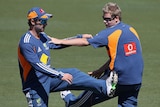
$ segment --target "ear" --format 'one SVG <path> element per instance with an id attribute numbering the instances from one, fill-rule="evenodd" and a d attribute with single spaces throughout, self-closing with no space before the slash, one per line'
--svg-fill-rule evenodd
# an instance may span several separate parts
<path id="1" fill-rule="evenodd" d="M 119 16 L 115 16 L 116 19 L 119 19 Z"/>
<path id="2" fill-rule="evenodd" d="M 34 27 L 35 23 L 34 19 L 31 19 L 31 23 Z"/>
<path id="3" fill-rule="evenodd" d="M 119 20 L 119 16 L 116 16 L 115 18 L 117 23 L 118 21 L 119 23 L 120 18 Z"/>

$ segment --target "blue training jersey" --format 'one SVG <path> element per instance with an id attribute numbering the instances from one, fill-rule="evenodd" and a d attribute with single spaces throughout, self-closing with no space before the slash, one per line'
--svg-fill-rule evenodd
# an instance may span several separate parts
<path id="1" fill-rule="evenodd" d="M 41 33 L 40 35 L 40 39 L 35 38 L 32 34 L 28 31 L 21 37 L 18 48 L 18 58 L 20 73 L 22 81 L 23 89 L 24 90 L 26 90 L 32 87 L 38 87 L 40 83 L 43 87 L 47 88 L 47 84 L 49 84 L 50 77 L 52 77 L 61 78 L 63 75 L 63 73 L 55 70 L 56 69 L 51 68 L 50 61 L 50 53 L 49 49 L 56 49 L 63 48 L 59 45 L 52 44 L 47 42 L 51 41 L 45 33 Z M 48 87 L 49 89 L 49 86 Z"/>
<path id="2" fill-rule="evenodd" d="M 95 48 L 102 47 L 106 47 L 107 51 L 111 61 L 110 62 L 109 66 L 110 70 L 114 70 L 118 73 L 119 79 L 118 78 L 118 83 L 122 85 L 127 85 L 138 84 L 142 82 L 143 67 L 144 65 L 143 63 L 142 50 L 138 34 L 134 28 L 128 25 L 121 22 L 115 26 L 108 28 L 105 29 L 101 31 L 91 39 L 88 39 L 88 42 Z"/>

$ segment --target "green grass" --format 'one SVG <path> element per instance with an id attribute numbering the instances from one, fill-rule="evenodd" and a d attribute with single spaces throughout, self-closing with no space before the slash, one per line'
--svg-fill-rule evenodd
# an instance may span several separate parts
<path id="1" fill-rule="evenodd" d="M 107 1 L 105 0 L 32 0 L 34 1 L 26 0 L 2 0 L 0 4 L 0 37 L 1 35 L 0 44 L 0 107 L 27 107 L 26 103 L 26 99 L 21 91 L 21 84 L 17 60 L 17 46 L 20 36 L 28 30 L 26 15 L 29 9 L 34 6 L 39 6 L 48 12 L 53 14 L 55 16 L 49 20 L 48 25 L 46 31 L 49 35 L 61 38 L 72 36 L 79 33 L 88 33 L 95 34 L 105 27 L 104 26 L 101 17 L 102 16 L 101 9 Z M 143 49 L 143 53 L 145 65 L 143 79 L 143 85 L 139 95 L 139 107 L 159 107 L 160 102 L 159 100 L 160 96 L 160 92 L 159 90 L 160 86 L 159 82 L 160 72 L 160 59 L 159 55 L 160 49 L 160 41 L 159 43 L 160 38 L 159 34 L 160 28 L 159 23 L 160 15 L 159 13 L 160 9 L 160 0 L 112 0 L 119 4 L 122 10 L 122 14 L 123 22 L 127 23 L 135 27 L 138 32 L 140 36 Z M 108 58 L 106 55 L 106 52 L 104 48 L 98 49 L 94 49 L 91 47 L 70 47 L 70 48 L 51 52 L 52 63 L 56 68 L 63 67 L 63 68 L 74 67 L 78 68 L 85 72 L 90 71 L 95 69 L 104 63 Z M 49 107 L 64 107 L 64 102 L 60 99 L 59 92 L 50 94 Z M 100 107 L 104 106 L 111 107 L 117 107 L 117 98 L 111 100 L 103 102 L 93 107 Z M 75 94 L 81 93 L 78 91 L 74 91 Z"/>

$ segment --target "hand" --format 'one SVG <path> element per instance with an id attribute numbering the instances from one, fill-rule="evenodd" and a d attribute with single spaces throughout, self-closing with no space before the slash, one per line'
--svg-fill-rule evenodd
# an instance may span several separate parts
<path id="1" fill-rule="evenodd" d="M 92 38 L 94 37 L 90 34 L 82 34 L 82 38 L 86 38 L 87 39 Z"/>
<path id="2" fill-rule="evenodd" d="M 72 83 L 73 78 L 71 74 L 67 73 L 65 73 L 61 79 L 69 83 L 69 84 L 73 84 Z"/>
<path id="3" fill-rule="evenodd" d="M 88 72 L 89 75 L 93 77 L 98 78 L 102 75 L 103 72 L 98 70 L 96 70 L 92 72 Z"/>

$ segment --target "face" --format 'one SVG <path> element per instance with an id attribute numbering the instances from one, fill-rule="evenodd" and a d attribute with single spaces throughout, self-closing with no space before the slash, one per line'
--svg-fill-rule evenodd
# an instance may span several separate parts
<path id="1" fill-rule="evenodd" d="M 117 24 L 118 20 L 117 17 L 112 17 L 110 13 L 104 13 L 102 17 L 103 19 L 103 21 L 106 27 L 111 27 Z"/>
<path id="2" fill-rule="evenodd" d="M 44 30 L 47 24 L 47 20 L 37 20 L 35 23 L 35 27 L 34 25 L 35 29 L 35 30 L 37 33 L 44 32 Z"/>

